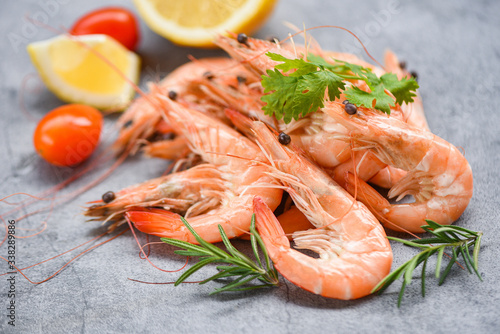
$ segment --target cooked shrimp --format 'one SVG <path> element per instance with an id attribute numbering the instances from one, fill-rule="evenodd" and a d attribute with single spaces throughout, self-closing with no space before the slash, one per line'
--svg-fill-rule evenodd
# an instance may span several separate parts
<path id="1" fill-rule="evenodd" d="M 473 179 L 470 165 L 458 149 L 451 144 L 427 131 L 413 127 L 400 120 L 371 111 L 361 112 L 351 116 L 345 113 L 342 107 L 332 103 L 323 109 L 345 127 L 345 131 L 338 134 L 338 138 L 353 143 L 356 149 L 366 149 L 375 153 L 380 160 L 387 164 L 408 171 L 406 175 L 389 190 L 389 198 L 396 198 L 400 199 L 406 195 L 413 195 L 415 202 L 404 204 L 391 204 L 379 194 L 360 180 L 358 180 L 358 189 L 359 200 L 364 201 L 370 209 L 380 217 L 382 223 L 391 222 L 384 225 L 397 231 L 402 229 L 414 232 L 424 232 L 420 227 L 427 218 L 442 224 L 450 224 L 457 220 L 466 208 L 473 194 Z M 351 173 L 347 177 L 348 188 L 353 194 L 356 181 Z"/>
<path id="2" fill-rule="evenodd" d="M 310 250 L 319 254 L 320 258 L 312 258 L 291 248 L 289 242 L 278 221 L 271 211 L 259 197 L 254 200 L 257 227 L 263 239 L 269 254 L 275 266 L 286 279 L 306 290 L 329 298 L 346 299 L 354 299 L 368 295 L 378 282 L 389 273 L 392 261 L 392 252 L 384 230 L 377 220 L 362 203 L 358 203 L 319 168 L 290 148 L 280 145 L 275 135 L 271 133 L 263 123 L 255 121 L 253 128 L 261 146 L 276 170 L 269 173 L 283 182 L 297 206 L 316 228 L 293 233 L 296 248 Z"/>
<path id="3" fill-rule="evenodd" d="M 229 58 L 219 57 L 221 58 L 208 58 L 186 63 L 178 68 L 161 81 L 158 85 L 154 85 L 155 91 L 167 95 L 174 91 L 175 97 L 187 104 L 196 105 L 201 109 L 206 107 L 207 103 L 193 103 L 200 99 L 204 96 L 199 91 L 193 90 L 193 86 L 188 85 L 190 81 L 203 76 L 203 74 L 210 70 L 238 65 L 235 61 Z M 145 139 L 154 134 L 156 125 L 162 118 L 161 107 L 155 104 L 150 92 L 147 97 L 139 97 L 133 103 L 118 120 L 117 125 L 120 129 L 119 137 L 115 142 L 113 146 L 116 151 L 121 152 L 129 145 L 134 144 L 140 139 Z"/>
<path id="4" fill-rule="evenodd" d="M 311 158 L 318 162 L 321 165 L 327 167 L 333 167 L 350 158 L 348 145 L 335 139 L 330 136 L 327 130 L 332 127 L 336 126 L 332 119 L 320 112 L 321 113 L 314 113 L 309 116 L 298 121 L 293 121 L 289 124 L 278 122 L 279 131 L 287 132 L 292 138 L 293 142 L 308 152 Z M 218 36 L 216 40 L 216 44 L 225 50 L 228 54 L 258 75 L 266 74 L 266 70 L 272 69 L 280 62 L 275 62 L 265 55 L 267 51 L 278 53 L 288 58 L 297 58 L 297 54 L 285 47 L 280 47 L 275 43 L 253 38 L 249 38 L 246 44 L 239 43 L 233 38 L 222 36 Z"/>
<path id="5" fill-rule="evenodd" d="M 295 144 L 307 152 L 308 156 L 321 166 L 327 168 L 333 168 L 350 159 L 350 147 L 344 142 L 337 140 L 334 135 L 337 131 L 338 123 L 325 113 L 319 111 L 310 114 L 297 121 L 293 121 L 288 124 L 277 120 L 279 131 L 287 133 Z M 292 47 L 286 44 L 278 45 L 272 42 L 252 38 L 248 38 L 245 45 L 232 38 L 219 35 L 216 39 L 216 44 L 223 49 L 231 56 L 256 74 L 263 75 L 280 63 L 270 59 L 265 53 L 272 52 L 280 54 L 291 59 L 303 57 L 305 52 L 305 48 L 296 46 Z M 314 48 L 309 51 L 324 57 L 327 61 L 342 60 L 368 67 L 379 75 L 385 74 L 383 70 L 367 63 L 353 55 L 344 53 L 337 53 Z M 404 117 L 398 105 L 391 109 L 391 117 Z M 357 80 L 351 83 L 366 91 L 368 87 L 364 81 Z M 337 102 L 345 100 L 342 94 Z"/>
<path id="6" fill-rule="evenodd" d="M 107 203 L 103 201 L 95 201 L 83 214 L 89 217 L 95 217 L 91 220 L 106 221 L 110 220 L 117 221 L 123 220 L 123 214 L 132 207 L 160 207 L 173 212 L 189 215 L 198 215 L 218 206 L 225 189 L 224 180 L 216 166 L 203 164 L 184 171 L 174 173 L 131 186 L 114 193 L 114 198 Z"/>
<path id="7" fill-rule="evenodd" d="M 169 122 L 177 132 L 186 138 L 192 151 L 200 156 L 202 160 L 216 167 L 221 176 L 223 189 L 217 193 L 218 205 L 205 213 L 186 217 L 188 221 L 204 239 L 210 242 L 220 241 L 221 237 L 217 226 L 221 224 L 229 237 L 236 237 L 248 231 L 250 226 L 252 211 L 252 199 L 258 194 L 263 197 L 270 207 L 275 208 L 280 204 L 282 190 L 277 188 L 274 179 L 266 174 L 266 166 L 261 163 L 266 160 L 258 146 L 248 139 L 219 121 L 197 111 L 185 107 L 163 96 L 158 95 L 159 101 L 164 104 L 166 116 Z M 131 211 L 126 214 L 138 229 L 146 233 L 152 234 L 163 237 L 170 237 L 191 242 L 197 242 L 180 220 L 180 216 L 166 211 Z"/>

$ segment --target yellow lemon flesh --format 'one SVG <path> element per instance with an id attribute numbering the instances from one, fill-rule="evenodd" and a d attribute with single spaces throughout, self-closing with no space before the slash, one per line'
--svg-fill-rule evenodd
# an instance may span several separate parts
<path id="1" fill-rule="evenodd" d="M 213 46 L 212 42 L 216 34 L 224 34 L 228 32 L 249 34 L 261 26 L 272 12 L 277 0 L 189 0 L 175 1 L 153 0 L 133 0 L 141 16 L 152 30 L 175 43 L 186 46 L 207 47 Z"/>
<path id="2" fill-rule="evenodd" d="M 140 67 L 140 58 L 134 53 L 129 51 L 111 37 L 104 35 L 91 35 L 73 36 L 61 35 L 51 39 L 30 44 L 27 48 L 29 54 L 42 79 L 50 90 L 65 102 L 86 104 L 103 110 L 120 110 L 125 108 L 134 96 L 135 92 L 132 86 L 124 77 L 134 83 L 138 82 Z"/>

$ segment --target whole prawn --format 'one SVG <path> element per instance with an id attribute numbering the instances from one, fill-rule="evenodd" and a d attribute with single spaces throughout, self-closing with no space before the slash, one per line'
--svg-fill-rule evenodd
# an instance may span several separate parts
<path id="1" fill-rule="evenodd" d="M 406 195 L 413 195 L 415 203 L 392 204 L 361 180 L 356 180 L 352 173 L 345 174 L 345 187 L 353 194 L 358 186 L 358 199 L 366 204 L 381 220 L 388 228 L 416 232 L 424 232 L 420 227 L 427 218 L 441 224 L 450 224 L 457 220 L 466 208 L 473 194 L 473 176 L 469 163 L 456 147 L 439 137 L 427 131 L 412 126 L 400 120 L 369 110 L 351 116 L 345 113 L 342 107 L 332 103 L 322 109 L 346 129 L 338 133 L 337 137 L 354 145 L 355 149 L 371 151 L 382 161 L 388 165 L 407 171 L 406 175 L 391 188 L 388 194 L 389 198 L 396 198 L 400 199 Z"/>
<path id="2" fill-rule="evenodd" d="M 298 231 L 293 234 L 296 248 L 311 250 L 319 254 L 319 258 L 314 258 L 293 249 L 280 224 L 273 213 L 258 196 L 254 201 L 254 209 L 256 216 L 256 224 L 275 267 L 288 280 L 306 290 L 326 297 L 346 300 L 360 298 L 369 294 L 379 281 L 389 273 L 392 262 L 392 251 L 383 229 L 377 220 L 362 203 L 357 202 L 343 189 L 339 186 L 322 170 L 292 149 L 279 143 L 276 136 L 261 122 L 254 122 L 252 128 L 261 146 L 274 168 L 268 173 L 281 181 L 289 192 L 297 206 L 316 228 L 303 231 Z"/>
<path id="3" fill-rule="evenodd" d="M 220 178 L 218 184 L 221 189 L 216 190 L 217 201 L 210 201 L 217 204 L 196 215 L 191 214 L 187 219 L 190 223 L 204 239 L 210 242 L 216 242 L 222 240 L 217 226 L 222 224 L 229 238 L 239 236 L 249 230 L 252 212 L 252 199 L 258 194 L 263 197 L 270 207 L 276 208 L 280 202 L 282 190 L 277 188 L 274 179 L 265 173 L 265 166 L 258 162 L 265 162 L 265 157 L 254 143 L 234 130 L 217 120 L 200 112 L 183 106 L 162 95 L 156 95 L 164 107 L 165 114 L 169 122 L 177 132 L 185 137 L 190 145 L 190 149 L 209 165 L 218 171 Z M 197 242 L 183 224 L 179 215 L 163 210 L 153 209 L 149 210 L 129 210 L 126 215 L 140 231 L 163 237 L 169 237 L 192 242 Z M 206 191 L 205 197 L 216 191 Z"/>
<path id="4" fill-rule="evenodd" d="M 351 156 L 349 145 L 336 139 L 334 134 L 338 126 L 337 122 L 325 113 L 318 111 L 307 116 L 297 121 L 293 121 L 288 124 L 278 121 L 276 129 L 289 134 L 293 142 L 303 149 L 316 163 L 325 168 L 333 168 L 349 160 Z M 235 59 L 239 61 L 250 70 L 259 75 L 265 75 L 266 71 L 274 68 L 279 62 L 274 61 L 265 55 L 267 51 L 277 53 L 292 59 L 306 56 L 308 50 L 302 47 L 274 43 L 249 37 L 247 42 L 243 44 L 229 37 L 219 36 L 216 40 L 216 44 L 222 48 Z M 406 173 L 391 167 L 387 168 L 382 164 L 372 164 L 364 169 L 379 165 L 376 169 L 370 170 L 370 177 L 376 176 L 377 172 L 383 172 L 372 180 L 374 184 L 389 187 Z M 367 63 L 353 55 L 322 50 L 317 47 L 309 50 L 323 57 L 328 61 L 332 61 L 332 59 L 343 60 L 369 68 L 379 75 L 384 74 L 383 70 Z M 423 124 L 427 130 L 427 125 L 423 109 L 419 108 L 419 112 L 410 112 L 414 109 L 406 105 L 402 106 L 396 105 L 391 111 L 391 116 L 406 120 L 411 123 Z M 397 59 L 394 54 L 388 53 L 386 64 L 390 69 L 396 68 L 399 76 L 407 75 L 399 66 Z M 369 89 L 365 82 L 360 80 L 355 80 L 352 84 L 363 90 Z M 336 102 L 340 102 L 346 99 L 342 95 Z M 376 160 L 376 156 L 371 156 L 370 160 Z M 420 100 L 415 102 L 421 106 Z"/>
<path id="5" fill-rule="evenodd" d="M 169 211 L 188 216 L 192 215 L 196 216 L 217 207 L 222 199 L 225 189 L 224 181 L 219 170 L 214 165 L 202 164 L 186 170 L 173 173 L 125 188 L 113 194 L 113 199 L 107 203 L 102 200 L 93 202 L 91 206 L 87 208 L 83 214 L 97 221 L 116 221 L 120 223 L 124 219 L 123 215 L 132 208 L 145 207 L 160 207 Z"/>
<path id="6" fill-rule="evenodd" d="M 202 112 L 209 114 L 215 114 L 215 117 L 224 118 L 223 108 L 216 106 L 199 86 L 191 84 L 193 80 L 198 80 L 204 76 L 211 75 L 229 68 L 232 72 L 251 77 L 251 74 L 242 66 L 230 58 L 224 57 L 218 57 L 216 58 L 206 58 L 189 62 L 179 67 L 163 79 L 157 84 L 150 84 L 150 91 L 155 90 L 155 93 L 149 92 L 144 96 L 137 98 L 118 120 L 117 125 L 120 130 L 119 135 L 113 146 L 115 151 L 120 152 L 130 145 L 134 148 L 132 152 L 135 152 L 139 146 L 135 144 L 151 137 L 156 132 L 164 133 L 161 123 L 162 115 L 161 106 L 156 103 L 153 95 L 158 93 L 165 96 L 169 96 L 184 105 Z M 169 147 L 162 146 L 165 150 Z M 158 151 L 153 149 L 153 153 Z"/>

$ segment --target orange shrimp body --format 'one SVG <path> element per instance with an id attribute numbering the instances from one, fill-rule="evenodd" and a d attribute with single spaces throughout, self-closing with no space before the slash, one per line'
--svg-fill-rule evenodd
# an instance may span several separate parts
<path id="1" fill-rule="evenodd" d="M 286 124 L 277 120 L 275 128 L 290 135 L 293 142 L 301 148 L 316 162 L 324 168 L 333 168 L 349 160 L 351 156 L 349 145 L 335 138 L 338 125 L 336 121 L 326 114 L 320 111 Z M 273 42 L 250 38 L 243 44 L 232 38 L 223 36 L 218 36 L 215 43 L 236 60 L 240 62 L 250 70 L 259 75 L 265 75 L 267 70 L 271 70 L 280 63 L 272 60 L 265 54 L 269 52 L 278 53 L 290 59 L 307 57 L 307 51 L 322 56 L 327 61 L 341 60 L 367 67 L 379 75 L 385 74 L 383 70 L 367 63 L 351 54 L 326 51 L 316 48 L 307 50 L 303 47 L 287 44 L 279 45 Z M 373 181 L 383 184 L 391 183 L 384 178 L 393 176 L 393 169 L 386 172 Z M 366 83 L 360 79 L 350 83 L 364 90 L 368 90 Z M 392 111 L 391 115 L 402 119 L 405 117 L 400 108 L 396 107 Z M 391 60 L 391 66 L 398 60 L 394 56 Z M 337 100 L 338 104 L 345 99 L 343 95 Z M 379 171 L 375 170 L 372 176 Z M 422 116 L 415 113 L 414 116 Z M 396 173 L 395 178 L 400 174 Z M 379 170 L 385 167 L 381 166 Z"/>
<path id="2" fill-rule="evenodd" d="M 148 95 L 137 98 L 129 108 L 124 113 L 117 122 L 117 126 L 121 129 L 119 135 L 113 146 L 114 150 L 118 152 L 122 151 L 129 145 L 134 145 L 138 139 L 145 139 L 151 136 L 155 131 L 155 127 L 162 117 L 161 106 L 156 103 L 151 93 L 146 94 Z M 156 93 L 160 92 L 166 96 L 171 91 L 175 92 L 177 98 L 187 104 L 195 105 L 193 102 L 199 99 L 203 100 L 203 94 L 197 90 L 193 90 L 193 86 L 189 85 L 192 80 L 202 77 L 204 73 L 212 69 L 231 67 L 240 65 L 230 58 L 221 57 L 219 58 L 208 58 L 184 64 L 171 73 L 157 85 L 154 85 Z M 203 103 L 195 104 L 201 109 L 207 105 Z"/>
<path id="3" fill-rule="evenodd" d="M 249 230 L 252 212 L 252 200 L 258 194 L 262 196 L 271 208 L 276 208 L 281 200 L 282 190 L 277 188 L 274 179 L 266 174 L 266 166 L 261 163 L 266 160 L 258 147 L 250 140 L 221 122 L 211 117 L 192 109 L 183 106 L 161 95 L 157 95 L 159 102 L 163 104 L 165 112 L 165 116 L 177 134 L 184 136 L 189 144 L 191 150 L 203 160 L 218 170 L 221 176 L 222 191 L 217 191 L 218 205 L 210 210 L 198 215 L 185 215 L 188 221 L 204 239 L 210 242 L 222 241 L 217 226 L 222 225 L 228 236 L 233 237 L 241 235 Z M 128 211 L 127 216 L 134 224 L 141 231 L 163 237 L 169 237 L 196 243 L 195 239 L 183 224 L 178 215 L 163 211 L 141 211 Z"/>
<path id="4" fill-rule="evenodd" d="M 229 238 L 237 237 L 249 231 L 252 213 L 252 201 L 255 196 L 262 196 L 264 201 L 274 208 L 280 204 L 282 190 L 268 187 L 272 185 L 272 180 L 264 172 L 263 167 L 259 166 L 248 167 L 245 171 L 238 170 L 228 178 L 224 179 L 226 187 L 223 191 L 217 191 L 218 195 L 217 205 L 213 206 L 212 210 L 196 215 L 185 215 L 186 219 L 202 238 L 211 243 L 222 241 L 217 225 L 221 225 Z M 126 213 L 136 228 L 143 232 L 161 237 L 167 237 L 194 243 L 198 243 L 181 221 L 180 215 L 164 210 L 155 209 L 151 210 L 131 210 Z"/>
<path id="5" fill-rule="evenodd" d="M 369 219 L 363 223 L 363 216 L 358 216 L 359 224 L 348 222 L 335 227 L 336 231 L 332 232 L 325 230 L 310 230 L 297 235 L 294 240 L 297 248 L 313 248 L 320 252 L 320 258 L 313 258 L 293 249 L 280 224 L 272 212 L 258 196 L 254 201 L 254 209 L 256 216 L 256 225 L 275 267 L 287 280 L 308 291 L 325 297 L 345 300 L 356 299 L 369 295 L 374 287 L 389 273 L 392 261 L 392 253 L 384 232 L 373 224 L 373 219 Z"/>
<path id="6" fill-rule="evenodd" d="M 451 144 L 427 131 L 413 127 L 402 121 L 376 112 L 368 111 L 351 116 L 335 104 L 330 104 L 323 110 L 345 127 L 345 132 L 339 133 L 338 138 L 353 143 L 356 149 L 368 149 L 377 155 L 380 160 L 389 165 L 408 171 L 407 175 L 400 179 L 389 191 L 389 198 L 398 197 L 399 200 L 406 195 L 413 195 L 415 202 L 404 204 L 392 204 L 360 180 L 355 180 L 352 174 L 346 175 L 347 187 L 352 194 L 358 185 L 359 200 L 364 201 L 370 209 L 380 217 L 382 222 L 392 222 L 387 227 L 397 230 L 407 230 L 413 232 L 424 232 L 420 227 L 425 224 L 425 219 L 431 219 L 440 224 L 450 224 L 460 217 L 467 206 L 473 193 L 473 179 L 470 165 L 457 148 Z"/>
<path id="7" fill-rule="evenodd" d="M 259 142 L 274 167 L 268 173 L 282 182 L 297 206 L 316 228 L 293 233 L 296 248 L 311 250 L 319 254 L 319 258 L 313 258 L 291 248 L 289 241 L 271 210 L 258 197 L 254 201 L 254 210 L 257 218 L 256 223 L 271 258 L 276 267 L 284 277 L 293 283 L 309 291 L 329 298 L 346 299 L 354 299 L 368 295 L 378 282 L 389 273 L 392 262 L 392 252 L 384 230 L 377 220 L 363 204 L 355 201 L 351 196 L 318 167 L 290 148 L 280 144 L 275 136 L 260 122 L 254 122 L 252 127 Z"/>
<path id="8" fill-rule="evenodd" d="M 121 190 L 115 193 L 115 198 L 110 202 L 97 201 L 84 212 L 85 215 L 99 221 L 107 221 L 111 220 L 118 221 L 123 219 L 123 215 L 129 208 L 144 207 L 161 207 L 167 210 L 182 214 L 191 215 L 195 215 L 203 213 L 218 206 L 220 202 L 220 198 L 224 192 L 226 186 L 219 170 L 215 166 L 205 164 L 196 166 L 184 171 L 174 173 L 147 181 Z"/>

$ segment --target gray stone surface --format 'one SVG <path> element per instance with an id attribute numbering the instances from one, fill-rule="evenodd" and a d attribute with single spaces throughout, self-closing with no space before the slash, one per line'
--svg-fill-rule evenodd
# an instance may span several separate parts
<path id="1" fill-rule="evenodd" d="M 328 332 L 345 333 L 397 333 L 408 331 L 415 333 L 449 333 L 453 331 L 483 333 L 497 332 L 500 326 L 499 245 L 499 194 L 498 167 L 500 163 L 499 114 L 500 32 L 500 1 L 363 1 L 281 0 L 270 20 L 257 35 L 264 37 L 271 35 L 286 36 L 288 30 L 282 23 L 288 21 L 298 26 L 339 25 L 357 32 L 372 54 L 382 60 L 384 50 L 389 47 L 408 63 L 409 68 L 417 71 L 429 123 L 433 132 L 464 150 L 474 172 L 474 196 L 457 225 L 484 232 L 483 248 L 479 260 L 483 283 L 463 270 L 455 269 L 441 288 L 430 277 L 426 298 L 420 296 L 418 280 L 408 288 L 401 308 L 395 307 L 399 283 L 381 296 L 373 296 L 353 301 L 330 300 L 304 291 L 284 281 L 278 289 L 208 297 L 215 285 L 145 285 L 126 280 L 132 278 L 155 282 L 174 281 L 180 274 L 160 272 L 139 258 L 138 248 L 130 232 L 88 253 L 69 265 L 54 279 L 39 285 L 30 284 L 18 274 L 16 280 L 16 328 L 7 325 L 8 285 L 4 277 L 0 278 L 0 332 L 52 333 L 191 332 L 254 333 Z M 35 71 L 25 50 L 26 43 L 51 37 L 52 31 L 30 27 L 24 16 L 34 16 L 54 27 L 70 26 L 80 14 L 102 5 L 102 1 L 25 0 L 21 1 L 2 1 L 0 5 L 0 197 L 17 192 L 39 194 L 76 171 L 54 168 L 39 159 L 33 151 L 32 136 L 37 120 L 49 110 L 61 104 L 31 73 Z M 42 221 L 47 220 L 47 230 L 35 237 L 17 240 L 16 259 L 19 266 L 31 265 L 67 250 L 103 232 L 105 227 L 83 221 L 81 206 L 108 191 L 160 175 L 166 166 L 165 161 L 130 159 L 105 180 L 80 196 L 58 207 L 47 218 L 47 212 L 32 216 L 18 223 L 18 234 L 32 234 L 20 228 L 40 229 Z M 188 53 L 198 57 L 223 54 L 216 50 L 207 51 L 176 47 L 141 25 L 142 39 L 139 52 L 144 62 L 143 81 L 164 75 L 187 60 Z M 324 48 L 360 52 L 359 47 L 351 36 L 337 29 L 320 29 L 312 33 Z M 160 267 L 172 270 L 182 266 L 183 259 L 172 254 L 173 248 L 154 244 L 151 259 Z M 31 280 L 38 281 L 48 277 L 79 250 L 25 271 Z M 106 169 L 102 166 L 58 194 L 60 198 L 94 179 Z M 5 214 L 14 207 L 0 202 L 0 209 L 5 219 L 12 219 L 49 203 L 44 200 L 16 214 Z M 400 245 L 394 245 L 395 267 L 416 252 Z M 114 136 L 112 115 L 106 119 L 105 142 L 110 143 Z M 118 4 L 133 8 L 131 1 L 106 1 L 106 4 Z M 205 277 L 214 271 L 208 268 L 194 278 Z M 0 255 L 6 257 L 7 250 L 4 244 L 0 249 Z M 24 196 L 16 196 L 10 202 L 24 200 Z M 248 244 L 236 242 L 238 246 L 248 250 Z M 0 271 L 5 272 L 8 266 L 1 264 Z"/>

